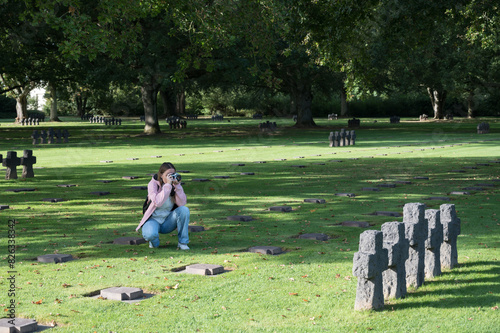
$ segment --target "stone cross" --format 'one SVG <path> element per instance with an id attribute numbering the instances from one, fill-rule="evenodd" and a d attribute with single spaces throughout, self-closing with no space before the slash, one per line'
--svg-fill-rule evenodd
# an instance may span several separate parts
<path id="1" fill-rule="evenodd" d="M 355 145 L 355 143 L 356 135 L 355 130 L 351 130 L 351 136 L 350 145 Z"/>
<path id="2" fill-rule="evenodd" d="M 63 142 L 66 143 L 70 142 L 69 141 L 69 135 L 70 137 L 68 130 L 66 129 L 64 129 L 62 133 L 63 138 Z"/>
<path id="3" fill-rule="evenodd" d="M 62 135 L 61 130 L 59 129 L 57 129 L 55 133 L 56 141 L 56 143 L 59 143 L 57 144 L 61 143 Z"/>
<path id="4" fill-rule="evenodd" d="M 45 130 L 41 130 L 40 134 L 41 140 L 40 144 L 41 142 L 41 144 L 45 144 L 47 143 L 46 139 L 47 141 L 47 134 Z"/>
<path id="5" fill-rule="evenodd" d="M 425 278 L 433 278 L 437 276 L 441 275 L 440 249 L 443 242 L 443 227 L 440 220 L 440 210 L 433 209 L 429 209 L 425 211 L 425 216 L 428 221 L 428 231 L 427 238 L 425 242 Z"/>
<path id="6" fill-rule="evenodd" d="M 458 264 L 457 242 L 457 238 L 461 231 L 461 220 L 457 217 L 455 208 L 455 204 L 444 204 L 440 206 L 440 210 L 441 222 L 443 226 L 443 242 L 441 246 L 440 252 L 441 258 L 441 267 L 444 268 L 450 269 Z"/>
<path id="7" fill-rule="evenodd" d="M 48 144 L 53 144 L 54 142 L 54 135 L 55 133 L 53 129 L 51 127 L 48 131 Z"/>
<path id="8" fill-rule="evenodd" d="M 32 155 L 34 151 L 30 150 L 24 150 L 23 154 L 23 158 L 22 156 L 19 164 L 23 166 L 22 177 L 23 178 L 33 178 L 34 176 L 33 168 L 33 164 L 36 164 L 36 157 Z"/>
<path id="9" fill-rule="evenodd" d="M 361 233 L 360 240 L 359 251 L 354 254 L 353 263 L 353 275 L 358 278 L 355 306 L 355 310 L 366 310 L 383 308 L 384 302 L 382 272 L 388 268 L 388 250 L 383 248 L 383 232 L 374 230 L 369 230 Z"/>
<path id="10" fill-rule="evenodd" d="M 32 144 L 35 145 L 36 145 L 38 140 L 40 136 L 37 130 L 34 130 L 31 136 L 32 140 L 33 138 Z"/>
<path id="11" fill-rule="evenodd" d="M 405 263 L 408 257 L 408 251 L 409 245 L 408 241 L 405 237 L 405 225 L 401 222 L 387 222 L 380 227 L 383 234 L 383 246 L 388 252 L 388 269 L 383 272 L 383 291 L 385 299 L 394 298 L 404 298 L 407 293 L 406 282 L 406 276 Z"/>
<path id="12" fill-rule="evenodd" d="M 16 167 L 20 165 L 21 161 L 21 159 L 17 157 L 17 152 L 11 151 L 7 151 L 7 156 L 4 160 L 3 158 L 2 165 L 7 168 L 6 169 L 6 174 L 5 179 L 9 180 L 10 179 L 18 179 Z"/>
<path id="13" fill-rule="evenodd" d="M 405 236 L 409 243 L 408 260 L 407 258 L 405 266 L 406 272 L 406 281 L 407 287 L 411 286 L 417 288 L 423 284 L 425 276 L 425 269 L 424 265 L 425 255 L 425 241 L 427 237 L 427 221 L 425 218 L 425 205 L 421 203 L 409 203 L 404 205 L 403 214 L 403 221 L 405 224 Z"/>
<path id="14" fill-rule="evenodd" d="M 340 134 L 340 146 L 346 146 L 346 134 L 345 129 L 341 129 Z"/>

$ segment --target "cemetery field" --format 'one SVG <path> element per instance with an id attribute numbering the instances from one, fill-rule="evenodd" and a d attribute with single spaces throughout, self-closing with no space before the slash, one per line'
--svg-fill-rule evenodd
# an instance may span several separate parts
<path id="1" fill-rule="evenodd" d="M 275 132 L 259 132 L 257 119 L 230 119 L 230 121 L 188 120 L 188 128 L 172 130 L 161 120 L 163 134 L 152 137 L 141 135 L 144 124 L 137 119 L 124 119 L 121 126 L 106 126 L 63 117 L 61 123 L 42 123 L 38 126 L 16 126 L 9 120 L 0 121 L 0 155 L 14 150 L 21 157 L 24 149 L 31 149 L 36 159 L 33 178 L 21 178 L 22 167 L 17 168 L 19 179 L 0 180 L 0 204 L 9 207 L 0 211 L 0 304 L 5 317 L 13 298 L 17 317 L 34 319 L 49 332 L 360 332 L 496 332 L 500 326 L 500 266 L 498 250 L 500 243 L 500 118 L 422 122 L 403 118 L 399 124 L 390 124 L 388 119 L 361 119 L 354 146 L 329 147 L 329 133 L 347 127 L 347 119 L 317 121 L 318 129 L 294 129 L 292 119 L 268 119 L 279 124 Z M 458 266 L 429 281 L 417 289 L 409 289 L 406 298 L 386 301 L 383 311 L 354 311 L 357 279 L 352 272 L 354 253 L 358 251 L 359 235 L 365 230 L 379 230 L 383 222 L 402 221 L 402 216 L 382 216 L 375 212 L 402 214 L 404 204 L 418 202 L 437 210 L 441 204 L 455 204 L 462 230 L 458 240 Z M 142 205 L 147 191 L 135 187 L 146 186 L 162 162 L 171 161 L 181 174 L 191 214 L 191 225 L 204 227 L 205 231 L 190 233 L 190 251 L 176 250 L 177 234 L 160 235 L 161 247 L 153 250 L 146 245 L 117 245 L 112 242 L 119 237 L 142 235 L 134 231 L 142 216 Z M 141 288 L 148 297 L 128 303 L 98 298 L 101 289 L 124 286 Z M 31 131 L 51 128 L 67 129 L 70 135 L 68 143 L 32 144 Z M 212 264 L 224 266 L 224 273 L 213 276 L 189 275 L 182 270 L 191 264 Z M 47 254 L 71 254 L 76 260 L 56 264 L 38 262 L 36 257 Z M 255 246 L 279 246 L 285 252 L 276 256 L 248 252 Z M 324 233 L 329 239 L 325 241 L 298 238 L 307 233 Z M 15 259 L 9 255 L 7 239 L 15 229 Z M 484 120 L 490 123 L 490 134 L 477 134 L 476 125 Z M 345 221 L 367 222 L 368 228 L 344 226 Z M 251 222 L 227 220 L 234 215 L 252 216 Z M 270 211 L 273 206 L 290 206 L 290 212 Z M 324 199 L 324 203 L 303 202 L 310 198 Z M 64 199 L 54 203 L 43 199 Z M 9 220 L 15 220 L 15 227 L 9 227 Z"/>

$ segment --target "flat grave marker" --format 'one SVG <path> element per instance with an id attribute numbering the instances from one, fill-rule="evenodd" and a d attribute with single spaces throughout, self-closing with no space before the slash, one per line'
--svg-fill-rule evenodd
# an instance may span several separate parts
<path id="1" fill-rule="evenodd" d="M 111 192 L 103 191 L 96 191 L 94 192 L 90 192 L 90 194 L 95 195 L 102 196 L 111 194 L 109 193 Z"/>
<path id="2" fill-rule="evenodd" d="M 336 196 L 351 197 L 350 198 L 357 196 L 353 193 L 335 193 L 335 197 Z"/>
<path id="3" fill-rule="evenodd" d="M 45 198 L 43 199 L 42 200 L 42 201 L 47 202 L 57 203 L 58 202 L 66 201 L 66 199 L 60 198 Z"/>
<path id="4" fill-rule="evenodd" d="M 288 206 L 273 206 L 268 209 L 270 211 L 289 212 L 292 211 L 292 207 Z"/>
<path id="5" fill-rule="evenodd" d="M 240 175 L 255 175 L 255 173 L 253 172 L 244 172 L 240 173 Z"/>
<path id="6" fill-rule="evenodd" d="M 29 192 L 37 190 L 34 188 L 13 188 L 15 189 L 10 189 L 4 190 L 10 192 L 16 192 L 14 193 L 21 192 Z"/>
<path id="7" fill-rule="evenodd" d="M 96 180 L 96 182 L 106 183 L 110 183 L 114 181 L 112 180 Z"/>
<path id="8" fill-rule="evenodd" d="M 377 211 L 370 215 L 383 216 L 395 217 L 399 217 L 402 215 L 398 212 L 388 211 Z"/>
<path id="9" fill-rule="evenodd" d="M 0 205 L 0 210 L 3 210 L 11 208 L 7 205 Z"/>
<path id="10" fill-rule="evenodd" d="M 192 181 L 197 182 L 206 182 L 210 181 L 210 179 L 204 178 L 196 178 L 192 179 Z"/>
<path id="11" fill-rule="evenodd" d="M 121 301 L 126 300 L 134 300 L 143 297 L 144 293 L 143 293 L 142 289 L 138 288 L 124 287 L 110 287 L 112 288 L 107 288 L 100 291 L 100 296 L 107 299 L 112 300 L 117 300 Z"/>
<path id="12" fill-rule="evenodd" d="M 185 273 L 201 275 L 215 275 L 219 274 L 224 273 L 224 267 L 219 265 L 209 264 L 195 264 L 193 265 L 186 266 L 186 268 Z"/>
<path id="13" fill-rule="evenodd" d="M 67 188 L 72 187 L 76 187 L 76 185 L 74 184 L 58 184 L 57 187 Z"/>
<path id="14" fill-rule="evenodd" d="M 146 243 L 146 241 L 141 237 L 135 237 L 131 236 L 133 237 L 122 237 L 114 239 L 113 244 L 124 245 L 140 245 Z"/>
<path id="15" fill-rule="evenodd" d="M 188 231 L 191 232 L 200 232 L 205 231 L 205 228 L 203 226 L 193 225 L 188 225 Z"/>
<path id="16" fill-rule="evenodd" d="M 249 252 L 256 253 L 264 254 L 269 255 L 275 255 L 283 253 L 283 251 L 281 247 L 271 246 L 256 246 L 248 249 Z"/>
<path id="17" fill-rule="evenodd" d="M 453 191 L 448 194 L 450 195 L 470 195 L 470 192 L 464 191 Z"/>
<path id="18" fill-rule="evenodd" d="M 380 191 L 380 190 L 379 188 L 369 187 L 363 187 L 362 190 L 365 191 Z"/>
<path id="19" fill-rule="evenodd" d="M 36 321 L 31 319 L 17 318 L 2 318 L 0 321 L 0 333 L 27 333 L 34 332 L 38 331 L 38 325 Z"/>
<path id="20" fill-rule="evenodd" d="M 323 204 L 327 202 L 323 199 L 313 198 L 307 198 L 309 199 L 304 199 L 304 202 L 312 203 L 316 203 Z"/>
<path id="21" fill-rule="evenodd" d="M 58 263 L 67 262 L 75 259 L 69 254 L 47 254 L 45 255 L 41 255 L 37 257 L 37 261 L 39 262 L 46 263 Z"/>
<path id="22" fill-rule="evenodd" d="M 235 215 L 233 216 L 229 216 L 228 215 L 227 220 L 235 221 L 248 222 L 253 220 L 251 216 Z"/>
<path id="23" fill-rule="evenodd" d="M 303 234 L 299 235 L 298 239 L 306 239 L 322 241 L 326 241 L 329 239 L 328 235 L 320 233 L 305 233 L 307 234 Z"/>
<path id="24" fill-rule="evenodd" d="M 353 227 L 366 228 L 370 226 L 368 222 L 362 221 L 343 221 L 340 225 L 349 227 Z"/>
<path id="25" fill-rule="evenodd" d="M 449 201 L 452 199 L 448 197 L 427 197 L 429 198 L 425 198 L 424 200 L 428 200 L 443 201 Z"/>
<path id="26" fill-rule="evenodd" d="M 122 179 L 126 179 L 131 180 L 137 179 L 140 177 L 136 176 L 123 176 Z"/>

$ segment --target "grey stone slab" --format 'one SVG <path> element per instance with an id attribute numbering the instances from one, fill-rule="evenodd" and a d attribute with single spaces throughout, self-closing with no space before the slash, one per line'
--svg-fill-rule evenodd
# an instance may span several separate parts
<path id="1" fill-rule="evenodd" d="M 90 194 L 102 196 L 111 194 L 109 193 L 111 192 L 103 191 L 96 191 L 94 192 L 90 192 Z"/>
<path id="2" fill-rule="evenodd" d="M 369 187 L 363 187 L 362 190 L 365 191 L 380 191 L 380 190 L 379 188 Z"/>
<path id="3" fill-rule="evenodd" d="M 160 155 L 154 155 L 150 157 L 154 158 L 162 158 L 162 156 Z"/>
<path id="4" fill-rule="evenodd" d="M 466 187 L 464 188 L 463 189 L 463 190 L 468 191 L 481 191 L 485 190 L 481 187 Z"/>
<path id="5" fill-rule="evenodd" d="M 306 166 L 304 165 L 291 165 L 291 167 L 302 168 L 306 168 Z"/>
<path id="6" fill-rule="evenodd" d="M 135 237 L 131 236 L 133 237 L 122 237 L 115 239 L 114 238 L 113 244 L 124 245 L 138 245 L 146 243 L 146 241 L 141 237 Z"/>
<path id="7" fill-rule="evenodd" d="M 275 161 L 286 161 L 286 159 L 282 158 L 280 159 L 275 159 Z"/>
<path id="8" fill-rule="evenodd" d="M 240 173 L 240 175 L 255 175 L 255 173 L 253 172 L 244 172 Z"/>
<path id="9" fill-rule="evenodd" d="M 230 176 L 220 175 L 218 176 L 214 176 L 215 179 L 226 179 L 230 178 Z"/>
<path id="10" fill-rule="evenodd" d="M 268 163 L 265 161 L 256 161 L 253 163 L 261 164 Z"/>
<path id="11" fill-rule="evenodd" d="M 3 210 L 11 208 L 7 205 L 0 205 L 0 210 Z"/>
<path id="12" fill-rule="evenodd" d="M 245 166 L 245 164 L 241 163 L 235 163 L 230 165 L 234 166 Z"/>
<path id="13" fill-rule="evenodd" d="M 210 181 L 210 179 L 204 178 L 196 178 L 192 179 L 192 181 L 197 182 L 206 182 Z"/>
<path id="14" fill-rule="evenodd" d="M 292 211 L 292 207 L 288 206 L 272 206 L 274 207 L 270 207 L 269 210 L 272 211 L 288 212 Z"/>
<path id="15" fill-rule="evenodd" d="M 385 184 L 379 184 L 375 185 L 378 187 L 389 188 L 395 188 L 396 186 L 396 184 L 391 183 L 387 183 Z"/>
<path id="16" fill-rule="evenodd" d="M 415 177 L 414 178 L 414 179 L 421 180 L 429 180 L 429 177 L 423 176 L 417 176 Z"/>
<path id="17" fill-rule="evenodd" d="M 323 199 L 315 198 L 310 198 L 308 199 L 304 199 L 304 202 L 312 203 L 316 203 L 323 204 L 327 202 Z"/>
<path id="18" fill-rule="evenodd" d="M 479 183 L 477 184 L 476 185 L 476 186 L 483 187 L 495 187 L 495 184 L 491 183 Z"/>
<path id="19" fill-rule="evenodd" d="M 42 201 L 55 203 L 58 202 L 66 201 L 66 199 L 60 198 L 46 198 L 42 199 Z"/>
<path id="20" fill-rule="evenodd" d="M 188 170 L 177 170 L 177 173 L 190 173 L 190 171 Z"/>
<path id="21" fill-rule="evenodd" d="M 335 196 L 353 197 L 357 196 L 353 193 L 335 193 Z"/>
<path id="22" fill-rule="evenodd" d="M 17 318 L 2 318 L 0 321 L 0 333 L 25 333 L 36 332 L 38 329 L 38 325 L 36 321 L 31 319 Z"/>
<path id="23" fill-rule="evenodd" d="M 42 255 L 37 257 L 37 261 L 39 262 L 46 263 L 60 263 L 70 261 L 74 259 L 71 254 L 45 254 L 47 255 Z"/>
<path id="24" fill-rule="evenodd" d="M 132 186 L 131 189 L 142 190 L 147 190 L 147 186 Z"/>
<path id="25" fill-rule="evenodd" d="M 96 180 L 96 182 L 106 183 L 110 183 L 114 181 L 112 180 Z"/>
<path id="26" fill-rule="evenodd" d="M 113 163 L 113 161 L 109 160 L 104 160 L 99 162 L 103 163 Z"/>
<path id="27" fill-rule="evenodd" d="M 467 171 L 463 170 L 450 170 L 450 172 L 457 173 L 464 173 Z"/>
<path id="28" fill-rule="evenodd" d="M 224 273 L 224 267 L 220 265 L 208 264 L 195 264 L 193 265 L 186 266 L 186 268 L 185 273 L 201 275 L 215 275 L 219 274 Z"/>
<path id="29" fill-rule="evenodd" d="M 394 181 L 395 184 L 398 184 L 409 185 L 413 183 L 410 181 Z"/>
<path id="30" fill-rule="evenodd" d="M 403 221 L 405 225 L 405 236 L 409 243 L 408 258 L 405 263 L 406 277 L 406 281 L 407 287 L 411 286 L 417 288 L 423 284 L 425 277 L 425 265 L 424 261 L 425 257 L 425 242 L 427 238 L 428 230 L 428 221 L 425 217 L 425 205 L 421 203 L 406 203 L 403 208 Z"/>
<path id="31" fill-rule="evenodd" d="M 256 246 L 248 249 L 249 252 L 256 253 L 272 255 L 275 255 L 283 253 L 283 251 L 281 247 L 271 246 Z"/>
<path id="32" fill-rule="evenodd" d="M 448 194 L 452 195 L 470 195 L 470 192 L 464 191 L 453 191 Z"/>
<path id="33" fill-rule="evenodd" d="M 13 192 L 29 192 L 37 190 L 34 188 L 16 188 L 14 189 L 8 189 L 4 191 Z"/>
<path id="34" fill-rule="evenodd" d="M 253 220 L 251 216 L 248 216 L 236 215 L 234 216 L 229 216 L 228 215 L 227 220 L 237 221 L 248 222 Z"/>
<path id="35" fill-rule="evenodd" d="M 126 179 L 131 180 L 140 178 L 137 176 L 123 176 L 122 179 Z"/>
<path id="36" fill-rule="evenodd" d="M 386 299 L 395 298 L 402 298 L 407 294 L 406 281 L 406 274 L 405 263 L 408 257 L 409 243 L 405 236 L 405 225 L 401 222 L 386 222 L 380 227 L 383 234 L 383 247 L 388 250 L 388 269 L 383 272 L 383 278 L 384 296 Z"/>
<path id="37" fill-rule="evenodd" d="M 340 163 L 344 161 L 342 160 L 329 160 L 328 162 Z"/>
<path id="38" fill-rule="evenodd" d="M 307 239 L 323 241 L 327 241 L 329 237 L 328 236 L 328 235 L 320 233 L 305 233 L 307 234 L 302 234 L 297 238 L 302 239 Z"/>
<path id="39" fill-rule="evenodd" d="M 205 228 L 203 226 L 193 225 L 188 225 L 188 231 L 191 232 L 200 232 L 205 231 Z"/>
<path id="40" fill-rule="evenodd" d="M 118 301 L 127 300 L 132 300 L 140 298 L 144 295 L 143 290 L 139 288 L 123 287 L 113 287 L 105 289 L 100 291 L 100 296 L 109 300 L 120 300 Z"/>
<path id="41" fill-rule="evenodd" d="M 462 168 L 467 169 L 479 169 L 477 167 L 471 166 L 465 166 Z"/>
<path id="42" fill-rule="evenodd" d="M 127 158 L 127 160 L 139 160 L 139 158 Z"/>
<path id="43" fill-rule="evenodd" d="M 340 224 L 343 226 L 351 227 L 366 228 L 370 226 L 368 222 L 360 221 L 345 221 Z"/>
<path id="44" fill-rule="evenodd" d="M 377 211 L 373 213 L 373 215 L 382 216 L 399 217 L 402 215 L 398 212 L 388 211 Z"/>
<path id="45" fill-rule="evenodd" d="M 490 166 L 490 164 L 486 163 L 476 163 L 476 165 L 483 166 Z"/>
<path id="46" fill-rule="evenodd" d="M 57 187 L 61 187 L 66 188 L 73 187 L 77 186 L 74 184 L 61 184 L 57 185 Z"/>

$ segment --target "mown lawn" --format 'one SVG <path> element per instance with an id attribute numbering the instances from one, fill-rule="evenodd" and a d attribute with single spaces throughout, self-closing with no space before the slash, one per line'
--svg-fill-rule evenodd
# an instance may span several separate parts
<path id="1" fill-rule="evenodd" d="M 16 312 L 19 317 L 36 319 L 40 325 L 57 325 L 48 332 L 235 332 L 246 331 L 279 332 L 496 332 L 500 326 L 499 305 L 500 296 L 498 251 L 500 223 L 498 217 L 500 179 L 499 118 L 419 122 L 404 118 L 400 124 L 389 124 L 388 119 L 362 119 L 355 146 L 328 148 L 328 133 L 346 126 L 347 119 L 334 121 L 318 120 L 319 127 L 311 130 L 294 129 L 292 119 L 269 119 L 279 123 L 275 133 L 260 133 L 257 128 L 258 120 L 234 119 L 229 121 L 190 120 L 186 130 L 172 130 L 162 121 L 163 135 L 151 137 L 141 135 L 143 124 L 134 119 L 125 119 L 121 127 L 92 124 L 68 117 L 61 123 L 44 123 L 36 127 L 15 126 L 6 120 L 0 123 L 0 153 L 5 157 L 8 150 L 32 149 L 37 159 L 34 179 L 0 180 L 0 204 L 11 207 L 1 211 L 0 301 L 5 313 L 10 302 L 7 241 L 9 219 L 16 219 Z M 353 311 L 357 279 L 352 276 L 352 261 L 362 229 L 339 226 L 342 221 L 366 221 L 377 231 L 384 222 L 403 219 L 371 215 L 375 211 L 402 211 L 403 204 L 422 201 L 430 208 L 438 208 L 441 203 L 454 203 L 462 222 L 462 232 L 458 240 L 459 266 L 413 290 L 403 299 L 387 301 L 384 311 Z M 161 235 L 161 248 L 152 250 L 145 244 L 137 246 L 112 245 L 116 237 L 135 236 L 146 191 L 131 188 L 146 185 L 163 161 L 173 162 L 182 174 L 191 214 L 191 224 L 205 226 L 204 232 L 190 234 L 190 252 L 178 251 L 176 234 Z M 89 297 L 102 289 L 114 286 L 138 287 L 155 296 L 131 304 Z M 33 129 L 46 129 L 50 127 L 69 129 L 70 143 L 32 146 L 30 135 Z M 225 266 L 226 273 L 212 277 L 192 275 L 176 271 L 194 262 Z M 36 261 L 36 256 L 51 253 L 70 254 L 79 259 L 61 264 L 43 264 Z M 276 256 L 248 253 L 247 248 L 258 245 L 280 246 L 287 252 Z M 481 183 L 495 184 L 465 196 L 448 194 Z M 399 180 L 412 182 L 374 192 L 361 189 Z M 314 232 L 328 234 L 329 241 L 300 240 L 297 235 Z M 480 121 L 489 121 L 491 134 L 477 135 L 475 128 Z M 251 215 L 252 222 L 228 221 L 229 215 Z M 288 205 L 294 210 L 286 213 L 268 211 L 268 207 Z M 305 198 L 323 198 L 326 204 L 304 203 Z M 13 188 L 36 188 L 33 192 L 7 192 Z M 451 202 L 426 200 L 438 196 L 450 196 Z M 44 198 L 64 198 L 64 202 L 46 203 Z M 353 198 L 334 195 L 345 192 L 357 195 Z M 109 191 L 110 195 L 96 196 L 93 191 Z M 208 178 L 209 182 L 194 182 L 194 178 Z M 77 185 L 63 189 L 59 184 Z M 221 175 L 231 176 L 227 179 L 215 179 Z M 132 181 L 123 176 L 139 176 Z M 113 180 L 105 184 L 96 180 Z M 240 175 L 252 171 L 256 175 Z"/>

